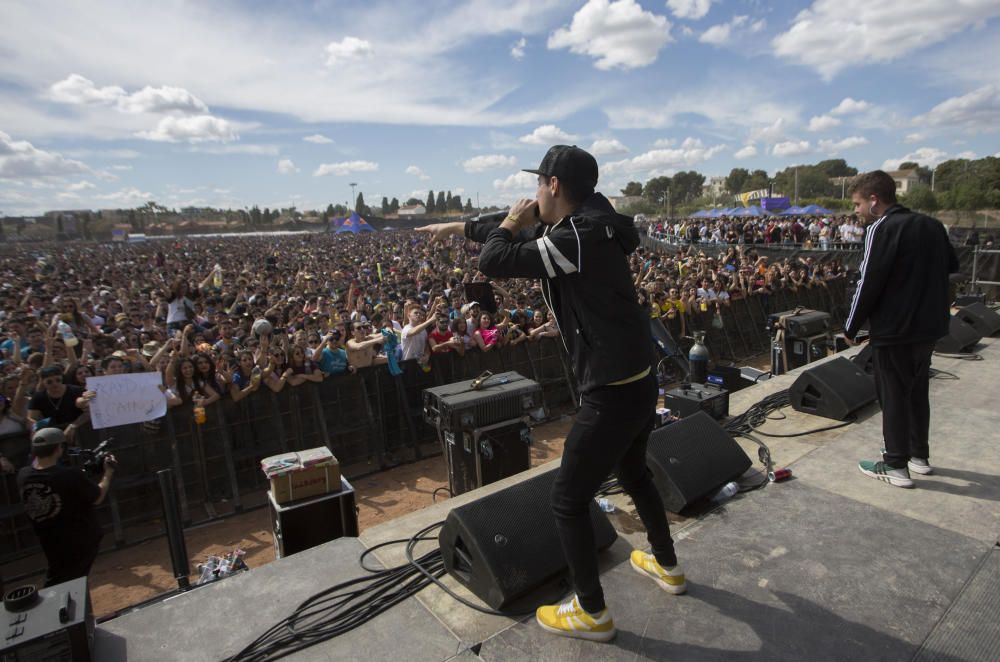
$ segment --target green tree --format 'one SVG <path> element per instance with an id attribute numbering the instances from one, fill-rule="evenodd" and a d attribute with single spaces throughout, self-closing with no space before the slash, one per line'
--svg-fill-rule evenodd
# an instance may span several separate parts
<path id="1" fill-rule="evenodd" d="M 386 196 L 383 196 L 381 204 L 381 212 L 383 216 L 389 215 L 390 211 L 390 204 Z"/>
<path id="2" fill-rule="evenodd" d="M 414 197 L 411 197 L 406 200 L 405 204 L 406 206 L 421 205 L 425 204 L 423 201 Z"/>
<path id="3" fill-rule="evenodd" d="M 961 184 L 954 190 L 954 204 L 955 208 L 965 210 L 977 210 L 985 208 L 988 203 L 988 199 L 987 192 L 978 186 L 969 184 Z"/>
<path id="4" fill-rule="evenodd" d="M 463 208 L 462 201 L 460 196 L 454 196 L 447 200 L 448 211 L 453 211 L 461 213 Z"/>
<path id="5" fill-rule="evenodd" d="M 758 169 L 750 172 L 749 176 L 744 182 L 739 192 L 744 192 L 764 189 L 768 188 L 770 181 L 766 171 Z"/>
<path id="6" fill-rule="evenodd" d="M 430 214 L 436 212 L 435 205 L 435 199 L 433 190 L 429 190 L 427 200 L 425 205 L 426 209 L 426 213 Z"/>
<path id="7" fill-rule="evenodd" d="M 471 198 L 472 197 L 468 198 L 464 207 L 464 212 L 467 213 L 471 213 L 475 210 L 474 209 L 472 205 Z"/>
<path id="8" fill-rule="evenodd" d="M 366 213 L 365 211 L 366 207 L 363 196 L 363 193 L 359 192 L 357 196 L 355 205 L 354 209 L 357 213 L 361 214 Z"/>
<path id="9" fill-rule="evenodd" d="M 904 205 L 912 209 L 927 212 L 933 212 L 939 209 L 938 201 L 935 195 L 927 185 L 917 185 L 911 189 L 909 193 L 904 196 L 902 201 Z"/>
<path id="10" fill-rule="evenodd" d="M 400 205 L 399 201 L 395 196 L 390 202 L 390 213 L 394 214 L 398 213 Z"/>
<path id="11" fill-rule="evenodd" d="M 627 183 L 625 188 L 620 190 L 623 196 L 641 196 L 643 193 L 643 185 L 639 182 L 632 181 Z"/>
<path id="12" fill-rule="evenodd" d="M 741 193 L 744 189 L 744 185 L 750 177 L 750 172 L 744 168 L 733 168 L 730 172 L 725 181 L 725 187 L 728 192 L 732 194 Z"/>
<path id="13" fill-rule="evenodd" d="M 820 171 L 828 177 L 844 177 L 858 175 L 857 169 L 847 165 L 846 160 L 842 159 L 829 159 L 816 164 L 815 168 Z"/>
<path id="14" fill-rule="evenodd" d="M 270 225 L 273 219 L 271 212 L 269 208 L 265 208 L 263 211 L 261 220 L 263 225 Z"/>
<path id="15" fill-rule="evenodd" d="M 682 204 L 688 201 L 701 196 L 705 180 L 705 176 L 693 170 L 691 171 L 682 171 L 675 174 L 671 179 L 671 200 L 672 204 Z"/>
<path id="16" fill-rule="evenodd" d="M 439 191 L 436 198 L 435 206 L 435 210 L 439 213 L 445 213 L 447 210 L 446 202 L 444 192 Z"/>
<path id="17" fill-rule="evenodd" d="M 665 207 L 668 195 L 671 185 L 671 178 L 666 176 L 653 177 L 643 185 L 643 197 L 654 203 Z"/>

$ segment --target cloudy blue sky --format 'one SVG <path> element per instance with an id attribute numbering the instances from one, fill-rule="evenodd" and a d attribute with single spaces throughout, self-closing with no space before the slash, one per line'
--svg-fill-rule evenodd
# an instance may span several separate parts
<path id="1" fill-rule="evenodd" d="M 170 207 L 191 205 L 319 208 L 348 201 L 353 181 L 371 205 L 390 197 L 426 197 L 426 190 L 450 190 L 484 204 L 506 203 L 533 190 L 532 179 L 518 169 L 535 166 L 551 143 L 575 143 L 593 151 L 601 165 L 600 189 L 613 194 L 627 182 L 686 169 L 722 176 L 735 166 L 774 170 L 838 156 L 861 168 L 891 167 L 905 158 L 932 166 L 946 159 L 1000 153 L 1000 0 L 832 0 L 763 2 L 758 0 L 492 0 L 215 2 L 51 2 L 4 0 L 0 15 L 0 215 L 32 214 L 49 209 L 128 207 L 154 200 Z"/>

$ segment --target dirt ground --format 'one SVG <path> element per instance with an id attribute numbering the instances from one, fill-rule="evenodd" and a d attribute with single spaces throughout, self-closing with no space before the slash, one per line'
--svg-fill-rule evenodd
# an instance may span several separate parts
<path id="1" fill-rule="evenodd" d="M 176 588 L 166 537 L 160 537 L 138 545 L 100 554 L 90 574 L 92 605 L 98 618 L 110 615 Z M 397 467 L 354 481 L 360 531 L 431 505 L 434 490 L 447 486 L 447 463 L 441 455 Z M 273 562 L 275 555 L 269 514 L 266 507 L 247 512 L 185 531 L 187 548 L 192 570 L 191 583 L 197 581 L 196 565 L 211 555 L 222 555 L 236 548 L 246 551 L 246 563 L 252 569 Z M 572 419 L 565 417 L 534 427 L 531 466 L 543 464 L 559 456 Z M 437 500 L 448 499 L 448 493 L 443 490 L 436 495 Z"/>

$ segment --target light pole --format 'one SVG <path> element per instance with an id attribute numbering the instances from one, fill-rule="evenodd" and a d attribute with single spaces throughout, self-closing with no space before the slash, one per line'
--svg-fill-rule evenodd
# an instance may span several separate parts
<path id="1" fill-rule="evenodd" d="M 352 199 L 352 205 L 356 205 L 356 201 L 357 199 L 355 193 L 355 189 L 357 185 L 357 183 L 356 182 L 352 182 L 349 184 L 352 190 L 352 196 L 351 201 Z M 349 207 L 350 211 L 351 207 Z"/>

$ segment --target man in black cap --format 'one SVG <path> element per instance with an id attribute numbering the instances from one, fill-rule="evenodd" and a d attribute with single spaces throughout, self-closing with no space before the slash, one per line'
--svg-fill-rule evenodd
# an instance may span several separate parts
<path id="1" fill-rule="evenodd" d="M 652 368 L 654 348 L 648 318 L 640 309 L 627 259 L 640 243 L 632 218 L 617 214 L 604 196 L 595 192 L 599 169 L 592 155 L 575 146 L 558 145 L 549 149 L 538 168 L 526 171 L 539 175 L 535 199 L 519 199 L 501 222 L 446 223 L 417 228 L 439 239 L 461 234 L 483 244 L 478 269 L 488 276 L 541 278 L 544 301 L 554 313 L 582 393 L 581 407 L 565 443 L 561 466 L 553 487 L 551 503 L 576 594 L 567 604 L 539 607 L 535 618 L 543 628 L 556 634 L 606 642 L 617 634 L 599 582 L 597 555 L 588 510 L 598 489 L 612 471 L 634 502 L 644 524 L 653 554 L 633 550 L 631 566 L 670 593 L 683 593 L 687 586 L 677 561 L 662 502 L 646 468 L 646 442 L 652 427 L 658 388 Z"/>
<path id="2" fill-rule="evenodd" d="M 94 483 L 80 470 L 58 463 L 64 454 L 65 434 L 57 428 L 51 427 L 37 431 L 32 440 L 33 463 L 18 472 L 17 480 L 22 502 L 45 554 L 48 564 L 46 587 L 87 575 L 96 556 L 103 533 L 97 519 L 94 507 L 103 501 L 109 489 L 114 469 L 114 456 L 106 456 L 100 483 Z"/>

